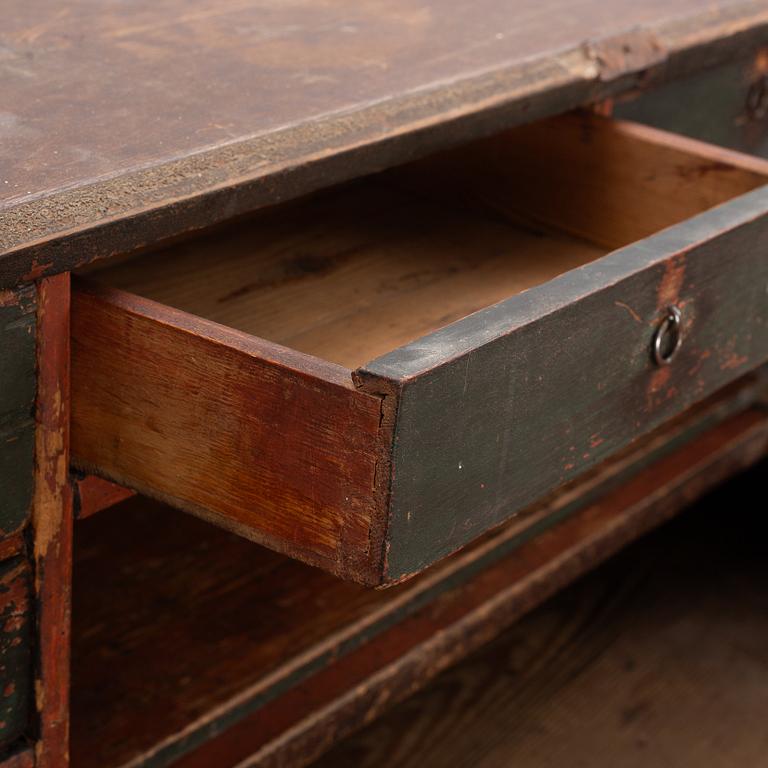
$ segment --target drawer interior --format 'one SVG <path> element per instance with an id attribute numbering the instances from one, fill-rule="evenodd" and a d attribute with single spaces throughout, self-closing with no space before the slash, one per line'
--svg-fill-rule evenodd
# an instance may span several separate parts
<path id="1" fill-rule="evenodd" d="M 764 167 L 757 161 L 648 128 L 577 113 L 512 130 L 501 135 L 272 209 L 191 240 L 125 260 L 98 265 L 98 280 L 207 319 L 352 369 L 434 330 L 764 184 Z"/>
<path id="2" fill-rule="evenodd" d="M 762 335 L 728 336 L 704 305 L 724 296 L 733 327 L 748 327 L 760 282 L 742 277 L 763 272 L 764 190 L 693 221 L 687 219 L 765 184 L 767 163 L 651 129 L 585 114 L 572 114 L 528 126 L 285 204 L 179 243 L 97 265 L 88 280 L 75 280 L 72 307 L 72 461 L 75 467 L 166 502 L 281 552 L 367 585 L 390 585 L 419 572 L 737 377 L 763 359 Z M 690 335 L 675 370 L 652 371 L 651 333 L 683 273 L 666 267 L 684 251 L 690 264 L 684 280 L 707 289 L 696 336 Z M 577 382 L 585 399 L 564 418 L 551 405 L 571 395 Z M 739 256 L 740 293 L 734 293 L 720 259 Z M 648 243 L 603 256 L 681 222 L 686 222 Z M 585 316 L 597 312 L 603 333 L 597 345 Z M 579 356 L 555 354 L 565 338 Z M 446 325 L 450 327 L 405 349 L 406 344 Z M 605 336 L 620 315 L 621 335 Z"/>

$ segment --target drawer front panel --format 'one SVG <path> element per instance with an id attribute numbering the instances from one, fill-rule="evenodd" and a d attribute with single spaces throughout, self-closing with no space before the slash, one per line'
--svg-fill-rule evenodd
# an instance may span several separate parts
<path id="1" fill-rule="evenodd" d="M 359 376 L 370 391 L 396 391 L 400 398 L 392 460 L 390 532 L 386 574 L 392 580 L 414 572 L 462 546 L 483 532 L 768 358 L 768 191 L 765 187 L 443 329 L 370 364 Z M 681 309 L 682 347 L 669 365 L 656 366 L 650 353 L 655 332 L 672 304 Z"/>

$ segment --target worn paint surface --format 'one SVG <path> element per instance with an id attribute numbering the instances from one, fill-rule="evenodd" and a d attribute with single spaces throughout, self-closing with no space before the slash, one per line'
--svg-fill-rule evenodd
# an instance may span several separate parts
<path id="1" fill-rule="evenodd" d="M 507 126 L 574 107 L 657 78 L 673 77 L 728 57 L 764 34 L 768 10 L 757 1 L 665 0 L 583 0 L 576 6 L 568 0 L 463 1 L 400 0 L 382 5 L 378 0 L 250 4 L 238 2 L 82 2 L 63 8 L 51 0 L 31 5 L 15 1 L 5 11 L 0 38 L 0 75 L 5 87 L 0 123 L 3 150 L 0 173 L 0 285 L 8 285 L 204 226 L 252 209 Z"/>
<path id="2" fill-rule="evenodd" d="M 0 291 L 0 538 L 18 531 L 29 518 L 32 495 L 32 475 L 34 456 L 34 406 L 36 386 L 35 335 L 36 320 L 35 316 L 36 296 L 34 287 L 29 286 L 16 291 Z"/>
<path id="3" fill-rule="evenodd" d="M 768 221 L 768 188 L 764 187 L 478 313 L 378 359 L 359 372 L 367 388 L 400 391 L 392 464 L 391 519 L 388 535 L 387 577 L 394 580 L 415 572 L 462 545 L 633 440 L 768 358 Z M 671 302 L 682 310 L 684 345 L 668 368 L 655 367 L 650 354 L 652 337 Z"/>
<path id="4" fill-rule="evenodd" d="M 768 702 L 768 643 L 766 639 L 765 596 L 768 589 L 766 507 L 735 502 L 763 497 L 768 466 L 764 465 L 704 498 L 683 514 L 683 519 L 644 539 L 510 629 L 500 643 L 488 645 L 359 735 L 340 745 L 312 768 L 462 766 L 489 768 L 565 768 L 592 766 L 647 768 L 658 765 L 727 768 L 764 766 L 768 744 L 764 718 Z M 648 488 L 651 493 L 664 483 L 664 491 L 684 500 L 686 494 L 670 488 L 661 471 L 649 473 Z M 349 727 L 341 715 L 334 723 L 313 721 L 318 736 L 330 739 L 335 727 Z M 254 761 L 248 765 L 273 768 L 289 761 Z M 488 622 L 496 621 L 500 607 L 489 610 Z M 710 484 L 711 466 L 701 481 Z"/>
<path id="5" fill-rule="evenodd" d="M 70 275 L 65 273 L 41 280 L 38 286 L 38 338 L 37 351 L 39 376 L 36 414 L 34 495 L 32 521 L 34 537 L 35 584 L 38 611 L 37 622 L 39 648 L 35 681 L 36 704 L 39 717 L 39 738 L 35 745 L 36 765 L 40 768 L 64 768 L 68 765 L 70 621 L 72 556 L 72 496 L 68 473 L 69 465 L 69 345 Z"/>
<path id="6" fill-rule="evenodd" d="M 0 564 L 0 746 L 10 743 L 26 729 L 32 714 L 32 631 L 34 624 L 31 601 L 31 569 L 28 562 L 21 556 Z"/>
<path id="7" fill-rule="evenodd" d="M 616 117 L 633 120 L 716 144 L 763 156 L 768 156 L 768 48 L 763 47 L 749 57 L 696 73 L 645 92 L 629 93 L 626 101 L 615 104 L 614 113 Z"/>

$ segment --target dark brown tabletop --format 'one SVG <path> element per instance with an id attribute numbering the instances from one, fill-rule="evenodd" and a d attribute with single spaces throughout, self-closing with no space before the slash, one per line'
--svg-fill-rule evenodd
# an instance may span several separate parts
<path id="1" fill-rule="evenodd" d="M 0 286 L 64 269 L 99 256 L 129 249 L 421 154 L 436 147 L 566 108 L 638 83 L 638 72 L 658 80 L 721 60 L 766 31 L 768 2 L 711 0 L 346 0 L 276 2 L 239 0 L 79 0 L 6 0 L 0 38 Z"/>

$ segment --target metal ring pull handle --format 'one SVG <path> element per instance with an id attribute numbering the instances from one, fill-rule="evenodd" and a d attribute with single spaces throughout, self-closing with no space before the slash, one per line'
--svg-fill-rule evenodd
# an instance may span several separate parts
<path id="1" fill-rule="evenodd" d="M 682 318 L 680 309 L 673 305 L 668 308 L 666 313 L 655 333 L 653 339 L 652 349 L 654 362 L 660 366 L 668 365 L 676 355 L 682 344 Z"/>

